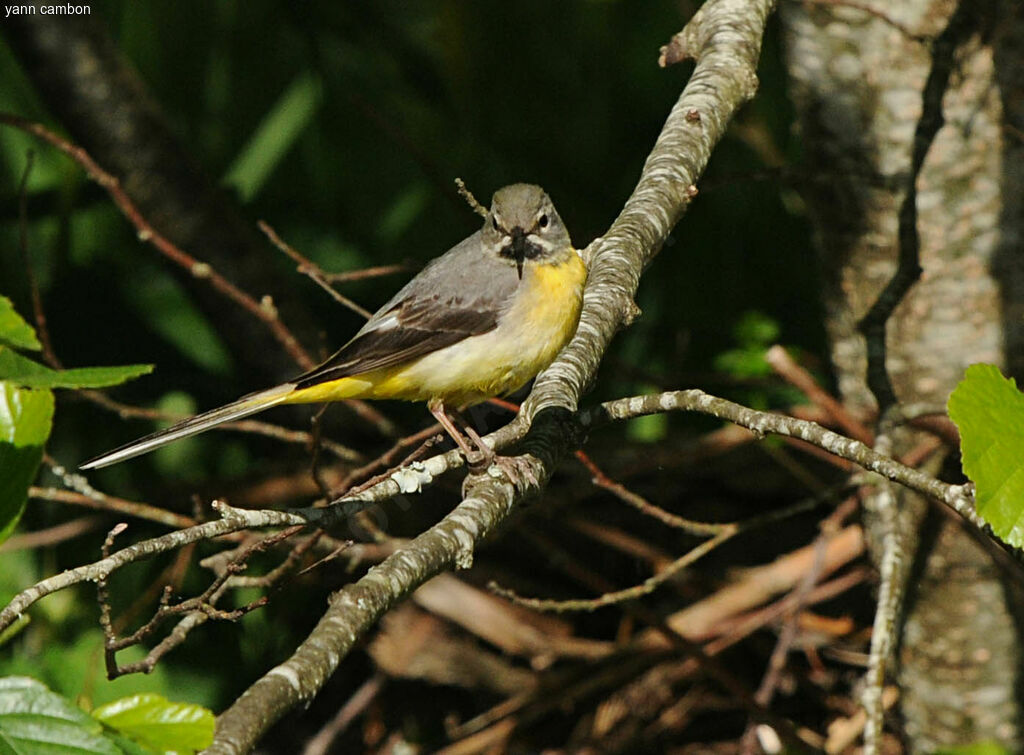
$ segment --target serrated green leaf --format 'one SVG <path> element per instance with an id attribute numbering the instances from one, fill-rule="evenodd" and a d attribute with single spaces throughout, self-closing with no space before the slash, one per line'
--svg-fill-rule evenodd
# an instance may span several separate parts
<path id="1" fill-rule="evenodd" d="M 172 702 L 158 694 L 144 693 L 119 699 L 98 708 L 92 712 L 93 717 L 111 728 L 144 746 L 162 752 L 193 752 L 207 747 L 212 740 L 214 731 L 214 717 L 211 711 L 198 705 Z"/>
<path id="2" fill-rule="evenodd" d="M 20 388 L 8 382 L 0 381 L 0 478 L 0 542 L 4 541 L 15 528 L 24 510 L 29 486 L 35 478 L 42 459 L 43 448 L 51 430 L 54 407 L 53 393 L 49 391 Z"/>
<path id="3" fill-rule="evenodd" d="M 976 485 L 975 500 L 978 514 L 990 525 L 997 536 L 1016 547 L 1024 547 L 1024 398 L 1013 380 L 1005 378 L 994 365 L 978 364 L 968 367 L 964 377 L 950 396 L 947 409 L 960 432 L 962 464 L 965 473 Z"/>
<path id="4" fill-rule="evenodd" d="M 97 388 L 117 385 L 153 371 L 153 365 L 142 364 L 118 366 L 75 368 L 63 370 L 55 370 L 38 363 L 19 354 L 7 347 L 0 346 L 0 380 L 5 380 L 29 388 Z"/>
<path id="5" fill-rule="evenodd" d="M 120 749 L 103 735 L 102 727 L 99 722 L 36 680 L 25 677 L 0 677 L 0 752 L 22 755 L 57 755 L 70 752 L 101 755 L 122 755 Z"/>
<path id="6" fill-rule="evenodd" d="M 17 313 L 11 300 L 5 296 L 0 296 L 0 342 L 18 348 L 37 351 L 41 349 L 41 345 L 36 336 L 34 329 Z"/>

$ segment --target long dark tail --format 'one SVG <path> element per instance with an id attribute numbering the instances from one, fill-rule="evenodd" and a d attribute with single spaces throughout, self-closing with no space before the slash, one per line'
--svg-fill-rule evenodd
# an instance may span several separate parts
<path id="1" fill-rule="evenodd" d="M 154 433 L 120 447 L 88 461 L 79 467 L 84 470 L 99 468 L 141 455 L 179 439 L 198 434 L 221 424 L 246 417 L 283 402 L 295 389 L 295 385 L 289 383 L 268 390 L 247 395 L 236 401 L 222 407 L 194 416 L 163 430 Z"/>

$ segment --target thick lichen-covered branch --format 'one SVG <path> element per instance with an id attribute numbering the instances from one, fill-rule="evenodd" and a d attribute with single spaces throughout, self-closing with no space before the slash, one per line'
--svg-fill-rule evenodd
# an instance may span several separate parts
<path id="1" fill-rule="evenodd" d="M 590 268 L 579 330 L 555 363 L 539 376 L 518 420 L 507 430 L 509 441 L 521 437 L 528 454 L 519 458 L 531 476 L 542 485 L 559 459 L 570 451 L 576 439 L 576 422 L 567 421 L 590 382 L 613 335 L 636 316 L 634 297 L 642 271 L 658 252 L 695 193 L 695 184 L 734 112 L 755 93 L 757 65 L 765 23 L 774 5 L 773 0 L 714 0 L 704 5 L 683 31 L 684 54 L 698 61 L 692 77 L 671 112 L 641 174 L 638 185 L 607 233 L 586 249 Z M 249 751 L 265 730 L 289 709 L 312 698 L 362 634 L 397 601 L 443 569 L 468 566 L 477 543 L 493 530 L 528 491 L 514 486 L 501 473 L 470 477 L 463 502 L 446 518 L 371 571 L 364 578 L 336 593 L 321 621 L 292 657 L 257 681 L 235 704 L 221 715 L 211 753 L 236 753 Z"/>

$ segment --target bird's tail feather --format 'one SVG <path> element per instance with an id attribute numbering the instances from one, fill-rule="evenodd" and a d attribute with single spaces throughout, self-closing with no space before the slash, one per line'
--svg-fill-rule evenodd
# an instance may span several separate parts
<path id="1" fill-rule="evenodd" d="M 107 466 L 146 453 L 176 440 L 198 434 L 221 424 L 246 417 L 278 404 L 283 403 L 294 390 L 295 386 L 289 383 L 245 396 L 238 400 L 229 404 L 189 418 L 169 427 L 122 446 L 82 464 L 79 468 L 86 470 Z"/>

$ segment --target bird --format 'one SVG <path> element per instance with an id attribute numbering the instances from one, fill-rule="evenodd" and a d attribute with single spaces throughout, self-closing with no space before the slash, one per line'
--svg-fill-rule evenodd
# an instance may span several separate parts
<path id="1" fill-rule="evenodd" d="M 422 401 L 471 463 L 492 462 L 496 457 L 469 425 L 465 429 L 478 447 L 474 449 L 448 416 L 448 411 L 516 391 L 550 364 L 574 334 L 580 317 L 587 267 L 548 195 L 539 185 L 516 183 L 497 190 L 480 229 L 431 262 L 382 306 L 347 343 L 320 365 L 279 386 L 249 394 L 227 405 L 199 414 L 82 463 L 81 470 L 96 469 L 138 456 L 170 443 L 278 405 L 333 402 L 348 399 L 391 399 Z"/>

